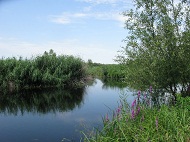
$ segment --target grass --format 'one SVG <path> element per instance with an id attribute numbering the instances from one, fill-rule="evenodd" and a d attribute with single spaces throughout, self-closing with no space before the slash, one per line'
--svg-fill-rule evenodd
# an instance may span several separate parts
<path id="1" fill-rule="evenodd" d="M 0 80 L 1 84 L 0 85 L 0 89 L 4 92 L 7 90 L 19 90 L 29 88 L 36 88 L 41 87 L 39 88 L 56 87 L 77 87 L 84 83 L 86 77 L 87 77 L 86 69 L 84 61 L 82 61 L 82 59 L 72 56 L 64 55 L 57 55 L 52 51 L 54 50 L 50 50 L 48 54 L 48 52 L 44 52 L 44 54 L 30 59 L 24 59 L 20 57 L 19 59 L 13 58 L 0 59 Z"/>
<path id="2" fill-rule="evenodd" d="M 120 104 L 116 111 L 114 112 L 112 118 L 107 115 L 103 118 L 103 122 L 104 126 L 102 130 L 96 131 L 96 135 L 90 136 L 85 136 L 84 141 L 91 142 L 167 142 L 190 142 L 190 97 L 183 98 L 178 95 L 177 99 L 177 103 L 174 105 L 168 105 L 164 104 L 160 106 L 150 106 L 150 100 L 146 96 L 142 96 L 141 93 L 138 93 L 138 96 L 131 105 L 126 102 L 126 99 L 122 99 Z"/>

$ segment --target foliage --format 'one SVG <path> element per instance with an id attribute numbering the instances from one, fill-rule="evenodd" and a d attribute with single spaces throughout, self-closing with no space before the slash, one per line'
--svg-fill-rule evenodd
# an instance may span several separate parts
<path id="1" fill-rule="evenodd" d="M 176 105 L 172 106 L 168 106 L 164 104 L 159 107 L 150 106 L 150 100 L 145 96 L 140 96 L 140 92 L 138 96 L 134 101 L 131 106 L 127 103 L 125 99 L 122 100 L 120 105 L 114 113 L 112 118 L 107 115 L 105 117 L 103 120 L 104 126 L 101 131 L 97 131 L 95 136 L 86 136 L 85 141 L 92 142 L 139 142 L 137 141 L 144 142 L 150 141 L 153 142 L 166 142 L 164 141 L 171 142 L 175 141 L 178 142 L 190 141 L 190 133 L 189 135 L 190 127 L 190 115 L 189 111 L 190 111 L 189 105 L 190 101 L 190 97 L 184 98 L 178 97 Z M 141 97 L 145 98 L 143 100 L 139 101 Z"/>
<path id="2" fill-rule="evenodd" d="M 102 78 L 104 76 L 103 73 L 103 69 L 102 68 L 103 64 L 95 63 L 88 62 L 87 64 L 88 66 L 87 70 L 88 74 L 94 77 Z"/>
<path id="3" fill-rule="evenodd" d="M 128 85 L 136 89 L 144 89 L 151 85 L 158 89 L 164 89 L 170 92 L 175 96 L 178 89 L 183 93 L 187 93 L 187 88 L 190 84 L 190 57 L 189 59 L 190 51 L 190 47 L 189 49 L 190 42 L 189 38 L 190 34 L 190 21 L 189 17 L 190 13 L 190 9 L 189 5 L 186 1 L 168 0 L 163 1 L 153 0 L 134 0 L 135 7 L 134 11 L 132 8 L 130 11 L 124 12 L 124 16 L 128 17 L 127 18 L 126 23 L 126 28 L 129 32 L 129 34 L 125 40 L 126 45 L 118 56 L 116 60 L 121 64 L 126 65 L 126 80 L 128 83 Z"/>
<path id="4" fill-rule="evenodd" d="M 93 76 L 98 77 L 102 79 L 106 78 L 107 79 L 117 80 L 122 79 L 125 77 L 125 67 L 121 65 L 117 64 L 106 64 L 92 63 L 92 61 L 88 61 L 88 73 Z"/>
<path id="5" fill-rule="evenodd" d="M 3 90 L 3 88 L 15 89 L 19 90 L 19 89 L 35 87 L 56 87 L 54 86 L 60 87 L 73 86 L 78 85 L 77 83 L 82 81 L 86 76 L 86 71 L 84 62 L 79 58 L 78 58 L 71 56 L 62 55 L 58 56 L 52 51 L 54 50 L 50 50 L 49 53 L 45 52 L 42 56 L 38 56 L 29 60 L 27 59 L 23 60 L 21 57 L 18 61 L 16 58 L 12 58 L 2 59 L 0 61 L 0 80 L 2 83 L 0 86 Z"/>

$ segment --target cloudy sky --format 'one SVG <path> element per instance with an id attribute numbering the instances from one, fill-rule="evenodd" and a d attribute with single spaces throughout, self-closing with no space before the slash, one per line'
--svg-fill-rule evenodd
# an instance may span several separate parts
<path id="1" fill-rule="evenodd" d="M 122 12 L 132 8 L 132 4 L 131 0 L 0 0 L 0 57 L 16 57 L 21 56 L 29 58 L 43 53 L 52 49 L 58 54 L 74 55 L 80 57 L 84 60 L 92 59 L 93 62 L 106 63 L 114 63 L 113 60 L 117 54 L 117 50 L 121 50 L 121 46 L 125 46 L 122 40 L 126 37 L 127 31 L 123 28 L 125 19 L 122 15 Z"/>

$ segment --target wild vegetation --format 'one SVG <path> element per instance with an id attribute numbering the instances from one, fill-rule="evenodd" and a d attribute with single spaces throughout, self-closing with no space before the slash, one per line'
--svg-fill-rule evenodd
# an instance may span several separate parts
<path id="1" fill-rule="evenodd" d="M 2 58 L 0 61 L 0 79 L 1 85 L 0 83 L 1 90 L 7 90 L 5 89 L 14 90 L 19 90 L 25 88 L 47 87 L 59 87 L 78 86 L 82 84 L 85 79 L 87 74 L 86 75 L 86 70 L 84 62 L 79 58 L 77 58 L 73 56 L 62 55 L 58 56 L 52 51 L 54 50 L 50 50 L 49 53 L 45 52 L 42 56 L 38 56 L 34 58 L 30 59 L 23 59 L 20 57 L 19 59 L 13 58 L 5 58 L 7 59 Z"/>
<path id="2" fill-rule="evenodd" d="M 157 90 L 163 90 L 172 94 L 176 100 L 174 104 L 170 104 L 152 105 L 154 97 L 151 90 L 147 93 L 139 92 L 136 98 L 131 105 L 126 102 L 126 98 L 123 98 L 117 109 L 113 112 L 112 117 L 107 114 L 103 120 L 104 127 L 101 131 L 97 131 L 95 136 L 90 137 L 86 136 L 85 141 L 94 142 L 115 142 L 160 141 L 179 142 L 190 141 L 190 106 L 190 97 L 183 98 L 179 95 L 188 94 L 188 86 L 190 86 L 190 24 L 190 7 L 188 1 L 184 0 L 134 0 L 135 8 L 123 13 L 127 18 L 125 25 L 129 33 L 125 40 L 126 45 L 118 56 L 116 60 L 119 64 L 114 64 L 106 65 L 93 63 L 89 59 L 87 73 L 84 62 L 80 59 L 72 56 L 58 56 L 51 50 L 49 53 L 45 52 L 42 56 L 38 56 L 33 59 L 24 59 L 9 58 L 0 60 L 0 87 L 19 90 L 23 88 L 38 87 L 54 87 L 77 86 L 84 80 L 87 74 L 97 77 L 124 81 L 130 87 L 137 89 L 146 90 L 147 87 L 152 86 Z M 40 98 L 36 105 L 41 106 Z M 4 97 L 3 101 L 8 101 Z"/>
<path id="3" fill-rule="evenodd" d="M 102 130 L 97 130 L 95 135 L 91 136 L 85 136 L 85 141 L 92 142 L 155 142 L 174 142 L 190 142 L 190 106 L 190 96 L 184 98 L 180 96 L 190 95 L 190 67 L 190 42 L 189 38 L 190 34 L 190 21 L 189 17 L 190 13 L 190 6 L 188 1 L 184 0 L 134 0 L 134 9 L 132 9 L 123 13 L 127 20 L 125 21 L 126 28 L 129 32 L 125 40 L 126 44 L 117 57 L 116 61 L 125 68 L 125 83 L 132 88 L 145 91 L 151 85 L 149 92 L 139 92 L 132 104 L 127 103 L 126 98 L 122 98 L 118 108 L 113 112 L 112 116 L 106 114 L 103 120 L 104 125 Z M 168 96 L 163 96 L 164 98 L 155 95 L 155 93 L 160 95 L 160 92 L 169 93 L 172 101 L 164 102 L 160 103 L 160 99 L 168 100 Z M 154 95 L 152 92 L 152 85 L 154 88 Z M 172 102 L 174 97 L 175 103 Z"/>
<path id="4" fill-rule="evenodd" d="M 152 85 L 156 89 L 165 89 L 165 91 L 170 92 L 175 96 L 179 90 L 183 94 L 187 94 L 187 89 L 190 84 L 190 42 L 189 38 L 190 34 L 190 21 L 189 17 L 190 13 L 190 7 L 188 1 L 184 0 L 177 1 L 177 0 L 134 0 L 135 8 L 128 11 L 124 12 L 124 15 L 127 19 L 125 23 L 125 26 L 129 33 L 125 40 L 127 46 L 123 48 L 120 55 L 118 55 L 117 60 L 120 64 L 126 65 L 126 81 L 128 85 L 134 88 L 143 90 Z"/>
<path id="5" fill-rule="evenodd" d="M 190 133 L 189 135 L 190 127 L 190 112 L 189 114 L 190 108 L 189 106 L 190 102 L 190 97 L 184 98 L 180 96 L 177 97 L 177 103 L 173 106 L 174 105 L 169 106 L 164 104 L 159 107 L 151 105 L 151 101 L 147 94 L 139 92 L 137 97 L 131 105 L 126 102 L 126 98 L 122 98 L 121 102 L 118 107 L 113 113 L 111 117 L 107 113 L 103 120 L 104 128 L 100 131 L 96 131 L 96 134 L 92 136 L 86 136 L 84 141 L 91 142 L 150 142 L 174 142 L 172 141 L 179 142 L 186 142 L 190 141 Z"/>
<path id="6" fill-rule="evenodd" d="M 101 79 L 119 80 L 124 79 L 125 77 L 125 67 L 123 65 L 115 64 L 106 64 L 94 63 L 90 60 L 89 59 L 87 63 L 88 65 L 88 74 L 93 75 L 91 76 L 97 77 Z"/>

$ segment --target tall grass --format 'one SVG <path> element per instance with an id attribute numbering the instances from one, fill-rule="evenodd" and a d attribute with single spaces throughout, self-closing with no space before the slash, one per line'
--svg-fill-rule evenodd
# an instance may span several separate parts
<path id="1" fill-rule="evenodd" d="M 19 58 L 20 59 L 12 58 L 0 59 L 0 73 L 1 71 L 0 78 L 1 83 L 0 86 L 1 88 L 5 88 L 14 89 L 18 90 L 23 88 L 40 87 L 61 87 L 74 86 L 79 85 L 82 80 L 86 77 L 86 70 L 84 62 L 79 58 L 77 58 L 73 56 L 62 55 L 58 56 L 52 51 L 54 50 L 50 50 L 49 53 L 45 52 L 42 56 L 38 56 L 34 58 L 29 59 L 25 59 Z"/>
<path id="2" fill-rule="evenodd" d="M 115 64 L 103 64 L 95 63 L 91 63 L 89 64 L 88 65 L 88 73 L 92 75 L 93 76 L 98 77 L 102 79 L 104 78 L 113 80 L 117 80 L 124 79 L 125 77 L 125 67 L 123 65 Z"/>
<path id="3" fill-rule="evenodd" d="M 169 106 L 164 104 L 159 107 L 155 106 L 150 106 L 150 100 L 145 96 L 143 96 L 143 101 L 140 101 L 140 94 L 135 100 L 134 100 L 132 104 L 127 104 L 125 99 L 122 100 L 121 103 L 115 112 L 113 114 L 113 118 L 106 115 L 103 121 L 104 126 L 102 130 L 96 132 L 96 135 L 92 136 L 86 136 L 84 141 L 93 142 L 189 142 L 190 140 L 190 97 L 183 98 L 178 96 L 176 104 Z"/>

